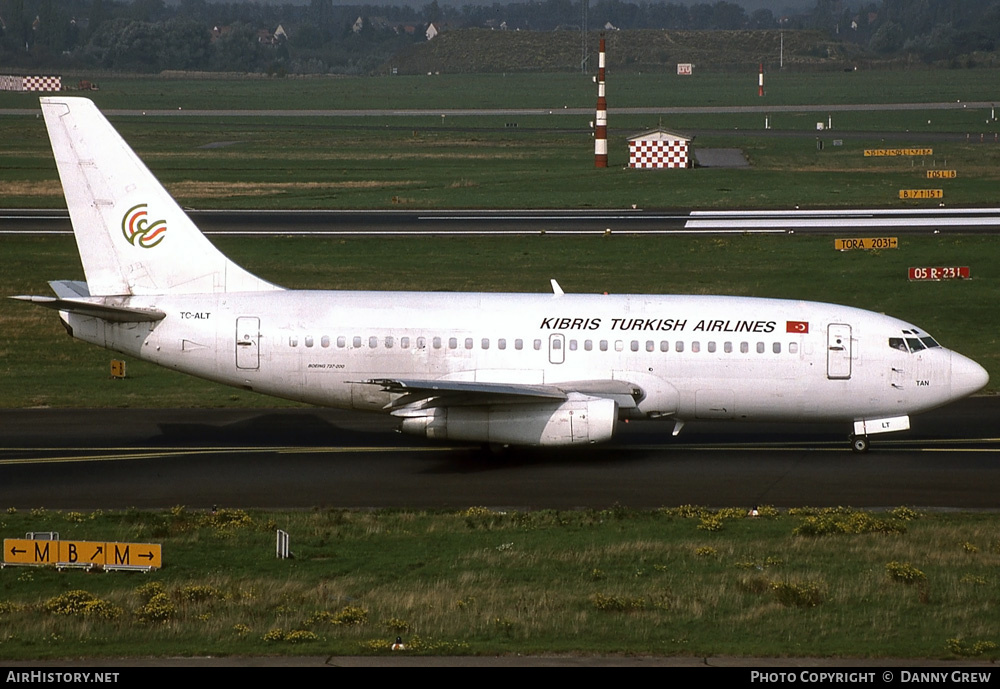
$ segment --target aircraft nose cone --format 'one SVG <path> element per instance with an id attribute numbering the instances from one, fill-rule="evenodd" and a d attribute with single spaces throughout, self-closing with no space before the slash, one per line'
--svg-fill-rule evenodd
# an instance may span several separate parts
<path id="1" fill-rule="evenodd" d="M 984 388 L 989 381 L 989 375 L 985 369 L 974 361 L 957 353 L 951 352 L 951 388 L 953 395 L 957 398 L 968 396 Z"/>

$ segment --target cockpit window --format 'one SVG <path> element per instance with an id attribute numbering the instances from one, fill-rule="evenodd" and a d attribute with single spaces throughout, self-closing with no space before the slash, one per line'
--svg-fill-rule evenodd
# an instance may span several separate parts
<path id="1" fill-rule="evenodd" d="M 887 342 L 891 348 L 904 352 L 914 352 L 942 346 L 929 336 L 922 337 L 910 337 L 902 338 L 890 337 Z M 906 334 L 910 334 L 911 331 L 902 331 Z"/>

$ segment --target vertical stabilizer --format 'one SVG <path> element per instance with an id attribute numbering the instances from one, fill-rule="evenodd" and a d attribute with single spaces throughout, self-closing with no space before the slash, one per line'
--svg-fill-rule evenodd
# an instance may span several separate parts
<path id="1" fill-rule="evenodd" d="M 280 288 L 250 274 L 218 251 L 205 237 L 89 99 L 69 97 L 43 97 L 40 101 L 90 292 L 94 296 L 179 294 L 276 290 Z"/>

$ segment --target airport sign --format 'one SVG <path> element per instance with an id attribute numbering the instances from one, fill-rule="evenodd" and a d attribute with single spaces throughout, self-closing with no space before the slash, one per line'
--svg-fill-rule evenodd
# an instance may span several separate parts
<path id="1" fill-rule="evenodd" d="M 908 278 L 912 281 L 935 281 L 953 279 L 969 279 L 971 274 L 969 266 L 939 266 L 937 267 L 910 267 L 908 270 Z"/>
<path id="2" fill-rule="evenodd" d="M 14 539 L 4 539 L 4 564 L 37 565 L 53 565 L 59 567 L 92 567 L 149 568 L 158 569 L 162 567 L 161 544 L 58 540 Z"/>
<path id="3" fill-rule="evenodd" d="M 942 189 L 901 189 L 899 192 L 899 199 L 939 199 L 943 198 L 944 194 Z"/>
<path id="4" fill-rule="evenodd" d="M 918 156 L 933 155 L 933 149 L 929 148 L 901 148 L 897 149 L 864 149 L 864 157 L 886 157 L 909 156 Z"/>
<path id="5" fill-rule="evenodd" d="M 844 251 L 856 249 L 870 250 L 887 249 L 893 249 L 898 248 L 898 237 L 867 237 L 865 238 L 841 238 L 835 239 L 835 249 L 839 251 Z"/>
<path id="6" fill-rule="evenodd" d="M 957 170 L 947 170 L 933 169 L 926 171 L 926 178 L 931 179 L 953 179 L 957 177 Z"/>

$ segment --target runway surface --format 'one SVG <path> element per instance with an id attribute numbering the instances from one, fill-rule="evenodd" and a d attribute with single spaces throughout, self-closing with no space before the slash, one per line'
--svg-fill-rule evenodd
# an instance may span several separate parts
<path id="1" fill-rule="evenodd" d="M 329 118 L 446 116 L 593 116 L 594 108 L 571 108 L 564 106 L 549 108 L 482 108 L 336 109 L 181 109 L 121 109 L 109 108 L 102 111 L 108 116 L 189 117 L 316 117 Z M 814 113 L 868 111 L 888 112 L 930 110 L 991 110 L 996 103 L 987 101 L 941 101 L 917 103 L 850 103 L 828 104 L 769 104 L 736 106 L 612 107 L 608 109 L 609 115 L 643 114 L 660 115 L 687 114 L 724 114 L 794 112 Z M 39 107 L 22 108 L 0 108 L 0 116 L 33 116 L 41 112 Z"/>
<path id="2" fill-rule="evenodd" d="M 617 504 L 639 508 L 687 504 L 740 507 L 745 505 L 891 507 L 901 505 L 948 509 L 1000 509 L 1000 397 L 979 397 L 913 418 L 911 432 L 874 437 L 870 454 L 851 454 L 841 425 L 789 425 L 689 424 L 679 438 L 670 437 L 671 423 L 646 422 L 623 425 L 613 444 L 575 449 L 519 451 L 496 457 L 474 447 L 441 445 L 393 432 L 395 421 L 388 417 L 316 408 L 221 410 L 0 410 L 0 508 L 107 509 L 120 508 L 219 507 L 274 508 L 351 507 L 461 508 L 474 505 L 516 509 L 607 507 Z"/>
<path id="3" fill-rule="evenodd" d="M 240 211 L 236 210 L 188 211 L 192 219 L 207 235 L 254 236 L 442 236 L 469 235 L 488 236 L 511 235 L 602 235 L 606 233 L 653 235 L 754 233 L 781 234 L 798 232 L 853 236 L 860 232 L 881 229 L 897 234 L 924 234 L 936 232 L 993 233 L 1000 229 L 1000 208 L 978 208 L 936 209 L 867 209 L 808 211 L 661 211 L 638 209 L 582 210 L 392 210 Z M 73 233 L 67 210 L 58 209 L 0 209 L 0 235 L 38 236 Z"/>

